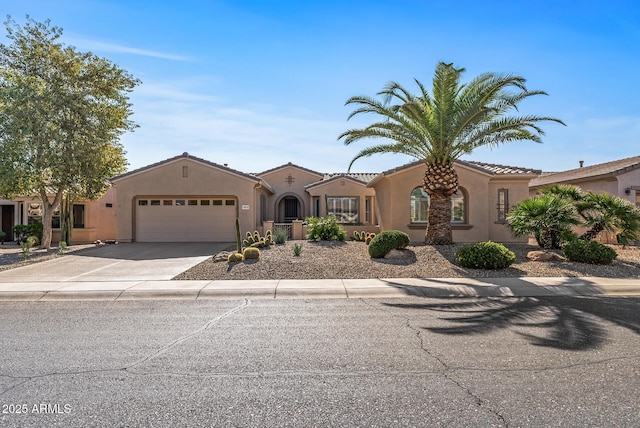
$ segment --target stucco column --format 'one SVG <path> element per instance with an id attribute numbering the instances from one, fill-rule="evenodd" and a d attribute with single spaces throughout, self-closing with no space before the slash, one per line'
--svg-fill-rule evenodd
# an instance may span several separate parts
<path id="1" fill-rule="evenodd" d="M 292 239 L 295 240 L 300 240 L 304 239 L 302 231 L 303 220 L 293 220 L 292 223 Z"/>
<path id="2" fill-rule="evenodd" d="M 271 231 L 273 234 L 273 229 L 274 221 L 263 221 L 263 235 L 265 235 L 267 231 Z"/>

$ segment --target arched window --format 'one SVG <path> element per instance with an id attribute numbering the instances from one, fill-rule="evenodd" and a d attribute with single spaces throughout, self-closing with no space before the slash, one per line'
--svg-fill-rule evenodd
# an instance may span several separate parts
<path id="1" fill-rule="evenodd" d="M 411 193 L 410 202 L 410 219 L 411 223 L 420 223 L 427 222 L 428 217 L 429 195 L 424 191 L 422 187 L 415 187 Z M 466 223 L 466 212 L 467 208 L 466 197 L 466 192 L 462 187 L 457 192 L 451 196 L 451 223 Z"/>
<path id="2" fill-rule="evenodd" d="M 410 220 L 412 223 L 427 222 L 428 214 L 429 199 L 429 195 L 420 187 L 416 187 L 411 193 L 410 204 L 411 204 L 410 215 Z"/>

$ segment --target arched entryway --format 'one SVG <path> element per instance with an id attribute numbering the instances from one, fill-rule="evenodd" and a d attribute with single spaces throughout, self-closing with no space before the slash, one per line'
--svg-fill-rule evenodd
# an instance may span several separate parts
<path id="1" fill-rule="evenodd" d="M 304 205 L 301 199 L 296 194 L 284 194 L 276 202 L 276 223 L 289 223 L 297 219 L 302 219 L 305 217 L 304 212 Z"/>

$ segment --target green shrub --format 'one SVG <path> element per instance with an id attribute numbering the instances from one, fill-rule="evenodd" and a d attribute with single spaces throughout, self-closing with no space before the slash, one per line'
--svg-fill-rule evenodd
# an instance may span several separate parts
<path id="1" fill-rule="evenodd" d="M 36 244 L 38 238 L 35 236 L 30 236 L 24 240 L 25 241 L 20 243 L 21 247 L 21 255 L 23 260 L 25 260 L 29 259 L 31 255 L 31 251 L 32 247 Z"/>
<path id="2" fill-rule="evenodd" d="M 4 241 L 6 237 L 6 233 L 4 231 L 0 230 L 0 243 L 4 243 Z"/>
<path id="3" fill-rule="evenodd" d="M 455 257 L 457 262 L 463 267 L 475 269 L 502 269 L 511 265 L 515 260 L 515 254 L 503 245 L 489 241 L 464 246 L 457 250 Z"/>
<path id="4" fill-rule="evenodd" d="M 402 249 L 409 245 L 410 241 L 409 237 L 405 232 L 394 230 L 389 230 L 381 232 L 373 237 L 369 243 L 368 250 L 370 257 L 375 258 L 383 258 L 387 253 L 393 249 Z"/>
<path id="5" fill-rule="evenodd" d="M 243 259 L 243 254 L 239 253 L 230 253 L 228 257 L 228 262 L 235 262 L 242 261 Z"/>
<path id="6" fill-rule="evenodd" d="M 294 243 L 293 252 L 295 257 L 300 256 L 300 255 L 302 251 L 302 245 L 297 243 L 295 245 Z"/>
<path id="7" fill-rule="evenodd" d="M 565 256 L 569 261 L 596 264 L 610 264 L 618 256 L 615 250 L 596 241 L 587 241 L 578 239 L 567 243 L 564 247 L 563 250 Z"/>
<path id="8" fill-rule="evenodd" d="M 285 243 L 288 237 L 288 235 L 285 229 L 279 228 L 275 231 L 274 235 L 273 240 L 277 245 L 281 245 Z"/>
<path id="9" fill-rule="evenodd" d="M 247 247 L 249 248 L 245 248 L 243 252 L 243 256 L 245 260 L 255 259 L 259 259 L 261 254 L 259 249 L 255 247 Z"/>
<path id="10" fill-rule="evenodd" d="M 307 230 L 307 239 L 314 241 L 344 241 L 346 237 L 346 231 L 342 226 L 338 224 L 336 218 L 332 216 L 328 216 L 323 218 L 311 217 L 306 218 Z"/>

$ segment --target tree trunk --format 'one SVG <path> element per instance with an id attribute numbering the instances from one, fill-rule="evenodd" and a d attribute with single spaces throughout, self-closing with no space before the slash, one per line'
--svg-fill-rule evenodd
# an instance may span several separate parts
<path id="1" fill-rule="evenodd" d="M 60 225 L 61 233 L 60 242 L 64 242 L 68 245 L 72 245 L 71 238 L 72 240 L 73 222 L 73 205 L 74 199 L 70 192 L 67 192 L 63 197 L 61 204 L 60 211 Z"/>
<path id="2" fill-rule="evenodd" d="M 452 164 L 430 164 L 428 162 L 424 178 L 424 190 L 430 196 L 428 211 L 428 220 L 425 238 L 426 243 L 432 245 L 445 245 L 453 243 L 451 227 L 451 197 L 458 189 L 458 176 Z"/>
<path id="3" fill-rule="evenodd" d="M 450 196 L 444 195 L 440 193 L 435 193 L 430 196 L 428 212 L 428 221 L 425 238 L 425 242 L 430 245 L 445 245 L 453 243 L 451 227 L 451 207 Z"/>
<path id="4" fill-rule="evenodd" d="M 41 249 L 50 249 L 52 238 L 52 221 L 53 213 L 59 208 L 63 191 L 59 190 L 56 194 L 53 201 L 51 204 L 45 191 L 41 190 L 40 194 L 43 208 L 43 232 L 41 244 Z"/>
<path id="5" fill-rule="evenodd" d="M 595 224 L 592 228 L 579 237 L 579 239 L 590 241 L 596 238 L 598 234 L 604 230 L 604 224 L 600 222 Z"/>

